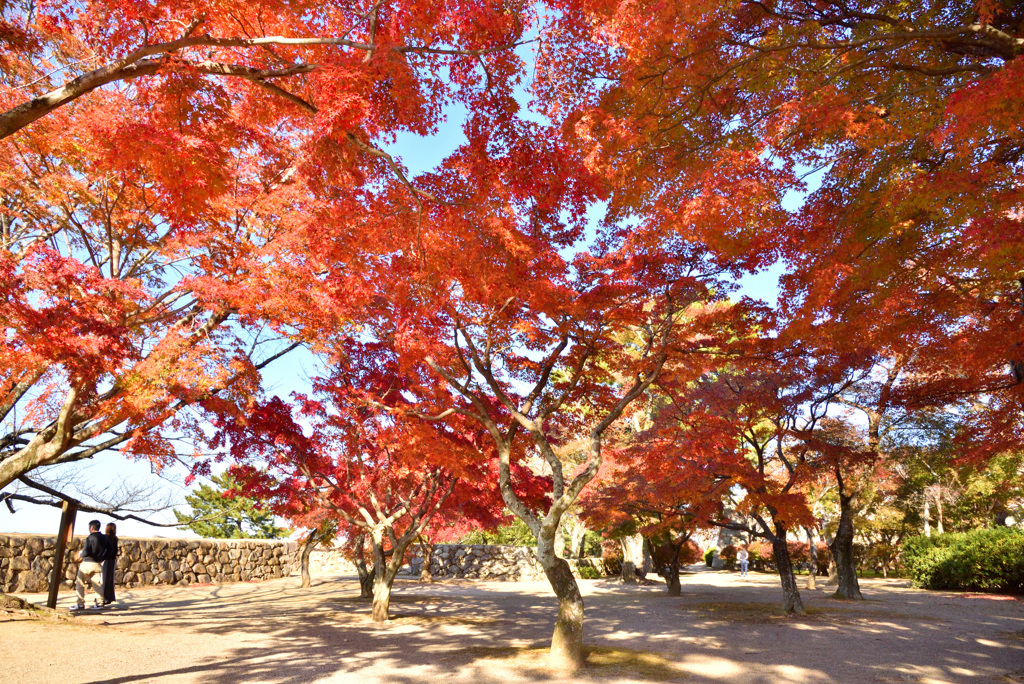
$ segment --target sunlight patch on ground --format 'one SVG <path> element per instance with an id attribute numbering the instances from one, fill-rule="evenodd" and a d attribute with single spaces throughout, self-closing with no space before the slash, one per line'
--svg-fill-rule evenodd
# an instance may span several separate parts
<path id="1" fill-rule="evenodd" d="M 576 674 L 576 679 L 612 679 L 627 678 L 632 681 L 667 682 L 679 681 L 686 678 L 693 669 L 684 668 L 670 656 L 659 653 L 614 647 L 585 646 L 586 658 L 584 669 Z M 471 656 L 473 667 L 485 672 L 494 667 L 511 668 L 532 680 L 550 679 L 552 675 L 548 668 L 548 646 L 535 644 L 530 646 L 478 647 L 463 649 L 447 658 L 439 655 L 439 660 L 461 660 Z"/>

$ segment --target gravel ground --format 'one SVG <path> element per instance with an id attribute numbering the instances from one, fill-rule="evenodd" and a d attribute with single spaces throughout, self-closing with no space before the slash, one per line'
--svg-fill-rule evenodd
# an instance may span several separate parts
<path id="1" fill-rule="evenodd" d="M 118 606 L 77 616 L 42 619 L 0 613 L 0 679 L 3 683 L 244 682 L 392 682 L 416 684 L 432 680 L 515 683 L 550 679 L 544 669 L 544 650 L 554 622 L 555 602 L 545 582 L 397 582 L 390 623 L 377 626 L 368 619 L 368 603 L 351 598 L 359 592 L 354 578 L 316 577 L 313 588 L 302 590 L 296 577 L 265 582 L 182 588 L 144 588 L 121 592 Z M 781 594 L 776 576 L 754 574 L 745 580 L 725 572 L 700 572 L 683 576 L 683 597 L 668 598 L 661 583 L 627 587 L 611 580 L 581 581 L 586 603 L 585 642 L 593 652 L 576 681 L 662 681 L 767 683 L 898 682 L 1024 682 L 1024 601 L 909 589 L 904 581 L 864 580 L 865 602 L 850 603 L 831 600 L 825 590 L 803 592 L 809 615 L 796 618 L 782 616 L 777 607 Z M 70 607 L 74 595 L 63 594 L 59 605 Z"/>

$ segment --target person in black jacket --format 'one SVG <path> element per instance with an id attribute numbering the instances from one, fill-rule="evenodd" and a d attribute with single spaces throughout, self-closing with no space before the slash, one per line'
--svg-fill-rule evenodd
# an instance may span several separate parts
<path id="1" fill-rule="evenodd" d="M 81 559 L 76 579 L 77 603 L 76 609 L 80 610 L 85 608 L 85 584 L 89 583 L 100 600 L 103 596 L 101 584 L 99 580 L 102 574 L 101 564 L 107 554 L 107 541 L 105 537 L 100 531 L 100 521 L 94 520 L 89 523 L 90 532 L 79 554 Z M 100 607 L 98 599 L 94 607 Z"/>
<path id="2" fill-rule="evenodd" d="M 114 588 L 115 578 L 116 560 L 119 554 L 118 540 L 116 533 L 116 524 L 112 522 L 107 524 L 104 531 L 107 542 L 107 552 L 102 564 L 102 571 L 103 605 L 107 605 L 116 601 Z"/>

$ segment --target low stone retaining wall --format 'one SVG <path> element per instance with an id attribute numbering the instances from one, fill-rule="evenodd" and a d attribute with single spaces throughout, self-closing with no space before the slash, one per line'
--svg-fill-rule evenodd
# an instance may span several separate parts
<path id="1" fill-rule="evenodd" d="M 299 568 L 299 549 L 296 543 L 277 540 L 221 540 L 151 539 L 121 537 L 119 541 L 120 554 L 115 573 L 115 584 L 124 586 L 163 585 L 262 580 L 284 577 Z M 0 589 L 9 593 L 31 593 L 48 591 L 56 544 L 56 538 L 38 535 L 2 534 L 0 538 Z M 69 544 L 65 558 L 64 587 L 72 587 L 79 563 L 78 554 L 86 537 L 77 535 Z"/>
<path id="2" fill-rule="evenodd" d="M 481 545 L 438 544 L 435 548 L 431 560 L 431 574 L 438 579 L 451 578 L 482 579 L 506 581 L 525 581 L 544 580 L 545 576 L 532 547 Z M 310 560 L 310 574 L 352 574 L 356 572 L 354 565 L 335 549 L 320 549 L 312 552 Z M 618 573 L 617 568 L 610 567 L 601 558 L 585 558 L 580 560 L 567 559 L 575 575 L 580 576 L 580 568 L 592 568 L 601 577 Z M 422 549 L 418 546 L 411 548 L 411 561 L 400 570 L 400 575 L 420 576 L 423 562 Z"/>

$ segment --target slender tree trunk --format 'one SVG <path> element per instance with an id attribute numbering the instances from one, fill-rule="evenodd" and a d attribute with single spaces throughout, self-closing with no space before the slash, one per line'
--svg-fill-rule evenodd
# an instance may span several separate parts
<path id="1" fill-rule="evenodd" d="M 569 673 L 577 671 L 583 664 L 582 632 L 584 613 L 584 603 L 576 581 L 567 562 L 554 554 L 554 529 L 545 536 L 543 527 L 538 537 L 537 556 L 540 563 L 558 600 L 559 609 L 551 644 L 549 667 L 555 671 Z"/>
<path id="2" fill-rule="evenodd" d="M 807 528 L 809 548 L 809 573 L 807 587 L 809 591 L 816 591 L 816 579 L 818 567 L 817 544 L 819 538 L 817 528 L 813 527 Z"/>
<path id="3" fill-rule="evenodd" d="M 930 501 L 927 492 L 925 492 L 923 509 L 924 531 L 924 536 L 929 537 L 931 536 L 930 519 Z"/>
<path id="4" fill-rule="evenodd" d="M 854 535 L 852 497 L 844 492 L 840 480 L 840 516 L 836 534 L 831 547 L 832 555 L 835 560 L 838 583 L 838 587 L 833 596 L 840 599 L 858 600 L 863 599 L 859 587 L 853 550 L 853 539 Z"/>
<path id="5" fill-rule="evenodd" d="M 420 578 L 422 582 L 433 582 L 432 574 L 430 569 L 432 561 L 432 555 L 436 544 L 425 542 L 420 536 L 419 541 L 423 554 L 422 557 L 421 574 Z"/>
<path id="6" fill-rule="evenodd" d="M 301 571 L 301 588 L 309 588 L 311 585 L 311 579 L 309 569 L 309 565 L 311 553 L 317 543 L 316 530 L 309 530 L 307 537 L 303 546 L 300 559 Z"/>
<path id="7" fill-rule="evenodd" d="M 939 535 L 944 534 L 944 518 L 943 514 L 942 489 L 938 489 L 936 496 L 937 531 Z"/>
<path id="8" fill-rule="evenodd" d="M 786 529 L 776 523 L 776 532 L 772 540 L 774 556 L 779 574 L 783 592 L 783 607 L 785 612 L 792 614 L 805 614 L 786 540 Z"/>

